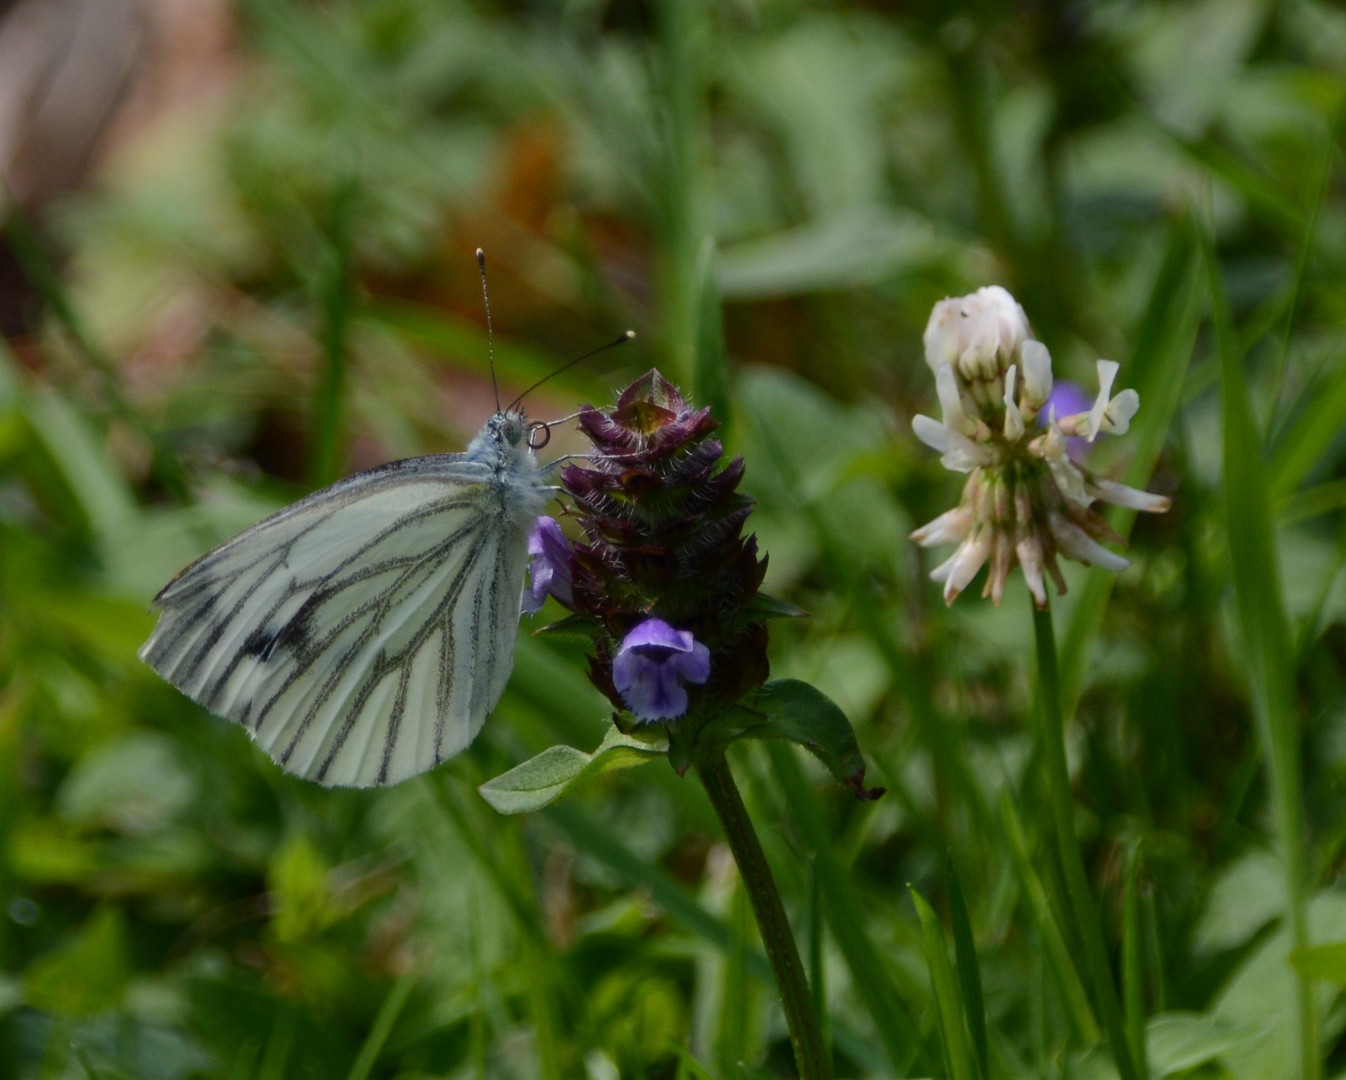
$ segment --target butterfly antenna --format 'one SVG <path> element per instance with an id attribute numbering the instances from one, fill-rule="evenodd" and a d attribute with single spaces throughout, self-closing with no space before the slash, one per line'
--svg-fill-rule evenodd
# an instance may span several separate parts
<path id="1" fill-rule="evenodd" d="M 576 357 L 537 381 L 517 396 L 508 408 L 512 411 L 530 393 L 548 381 L 584 360 L 592 357 L 609 349 L 622 345 L 634 339 L 636 335 L 633 330 L 627 330 L 616 339 Z"/>
<path id="2" fill-rule="evenodd" d="M 487 283 L 485 255 L 483 249 L 477 248 L 476 255 L 481 279 L 488 343 L 488 357 L 497 413 L 501 411 L 498 386 L 494 362 L 493 341 L 493 332 Z"/>

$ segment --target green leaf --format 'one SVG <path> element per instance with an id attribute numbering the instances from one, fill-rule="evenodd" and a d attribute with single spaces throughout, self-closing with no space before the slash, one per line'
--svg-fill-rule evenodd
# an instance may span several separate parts
<path id="1" fill-rule="evenodd" d="M 730 622 L 731 626 L 744 626 L 770 618 L 796 618 L 807 617 L 808 612 L 802 608 L 759 592 L 734 617 Z"/>
<path id="2" fill-rule="evenodd" d="M 822 762 L 839 782 L 849 787 L 860 800 L 875 800 L 885 792 L 882 788 L 866 789 L 863 785 L 866 766 L 851 725 L 844 712 L 829 698 L 816 688 L 800 680 L 786 679 L 768 683 L 743 703 L 747 710 L 762 716 L 762 722 L 741 732 L 746 737 L 781 738 L 804 747 Z"/>
<path id="3" fill-rule="evenodd" d="M 29 1006 L 61 1016 L 91 1016 L 117 1007 L 129 976 L 126 931 L 121 913 L 117 908 L 105 907 L 96 911 L 73 937 L 55 949 L 41 956 L 30 965 L 24 978 L 26 999 Z"/>
<path id="4" fill-rule="evenodd" d="M 1266 1031 L 1230 1023 L 1217 1017 L 1199 1014 L 1173 1012 L 1154 1017 L 1147 1026 L 1147 1043 L 1152 1075 L 1164 1076 L 1189 1070 L 1220 1057 L 1242 1055 L 1266 1037 Z"/>
<path id="5" fill-rule="evenodd" d="M 124 834 L 143 837 L 162 829 L 190 808 L 198 795 L 195 778 L 179 762 L 174 743 L 163 735 L 146 731 L 110 741 L 85 756 L 71 771 L 58 791 L 56 801 L 62 818 L 79 826 L 111 829 Z"/>
<path id="6" fill-rule="evenodd" d="M 481 785 L 478 790 L 490 805 L 501 813 L 514 814 L 535 811 L 553 802 L 583 780 L 603 773 L 644 764 L 667 752 L 667 744 L 663 739 L 643 740 L 623 733 L 614 726 L 609 729 L 599 747 L 591 755 L 565 745 L 551 747 L 527 761 Z"/>
<path id="7" fill-rule="evenodd" d="M 1313 979 L 1346 985 L 1346 941 L 1339 941 L 1291 951 L 1290 963 L 1300 974 Z"/>
<path id="8" fill-rule="evenodd" d="M 272 929 L 281 942 L 298 942 L 318 934 L 333 922 L 336 916 L 328 880 L 329 866 L 306 834 L 298 833 L 288 838 L 271 860 L 268 877 L 274 905 Z"/>

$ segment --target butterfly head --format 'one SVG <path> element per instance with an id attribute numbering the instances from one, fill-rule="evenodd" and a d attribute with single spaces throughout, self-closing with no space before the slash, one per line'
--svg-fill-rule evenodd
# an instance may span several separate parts
<path id="1" fill-rule="evenodd" d="M 500 462 L 512 460 L 521 455 L 526 457 L 530 452 L 527 442 L 528 425 L 522 411 L 511 408 L 501 410 L 490 417 L 483 428 L 467 447 L 466 455 L 469 460 Z"/>
<path id="2" fill-rule="evenodd" d="M 487 421 L 486 430 L 492 440 L 503 443 L 512 447 L 516 446 L 523 440 L 527 427 L 525 416 L 520 410 L 507 409 L 496 413 Z"/>

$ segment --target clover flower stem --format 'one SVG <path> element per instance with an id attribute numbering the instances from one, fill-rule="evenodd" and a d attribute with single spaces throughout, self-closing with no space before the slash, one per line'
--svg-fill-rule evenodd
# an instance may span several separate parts
<path id="1" fill-rule="evenodd" d="M 797 946 L 763 850 L 726 760 L 722 756 L 698 763 L 697 772 L 718 815 L 754 911 L 782 1001 L 793 1048 L 801 1080 L 832 1080 L 833 1070 L 814 1000 L 809 990 Z"/>
<path id="2" fill-rule="evenodd" d="M 1124 1026 L 1120 1004 L 1103 935 L 1099 911 L 1088 882 L 1076 828 L 1066 753 L 1055 640 L 1050 606 L 1033 611 L 1038 670 L 1038 702 L 1039 734 L 1059 857 L 1069 905 L 1084 947 L 1085 968 L 1121 1080 L 1139 1080 L 1146 1073 L 1134 1060 Z"/>

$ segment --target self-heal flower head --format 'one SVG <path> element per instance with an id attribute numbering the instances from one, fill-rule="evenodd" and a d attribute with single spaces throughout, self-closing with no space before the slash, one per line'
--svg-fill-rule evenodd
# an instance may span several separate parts
<path id="1" fill-rule="evenodd" d="M 685 683 L 704 684 L 709 677 L 711 668 L 710 651 L 687 631 L 678 630 L 659 618 L 650 618 L 638 624 L 622 641 L 612 665 L 612 676 L 615 689 L 639 722 L 648 723 L 677 719 L 687 712 L 689 701 Z"/>
<path id="2" fill-rule="evenodd" d="M 1091 507 L 1098 500 L 1149 512 L 1167 511 L 1170 500 L 1097 477 L 1076 459 L 1084 456 L 1072 447 L 1092 443 L 1100 433 L 1124 434 L 1139 407 L 1139 394 L 1129 389 L 1111 395 L 1119 364 L 1098 360 L 1099 393 L 1091 405 L 1054 390 L 1050 356 L 1044 344 L 1034 339 L 1022 309 L 1005 289 L 992 285 L 966 297 L 946 299 L 935 306 L 924 337 L 927 361 L 934 372 L 943 420 L 915 416 L 912 429 L 923 442 L 940 452 L 945 467 L 968 475 L 959 505 L 911 534 L 921 546 L 956 544 L 956 551 L 930 575 L 944 584 L 944 599 L 951 604 L 983 567 L 990 565 L 983 594 L 999 604 L 1009 571 L 1020 565 L 1037 606 L 1047 607 L 1044 572 L 1062 594 L 1067 590 L 1056 558 L 1060 555 L 1119 572 L 1130 564 L 1099 542 L 1123 540 Z"/>
<path id="3" fill-rule="evenodd" d="M 761 686 L 768 676 L 766 610 L 779 614 L 780 607 L 758 596 L 767 561 L 759 555 L 755 538 L 743 530 L 754 504 L 738 490 L 744 471 L 742 459 L 725 460 L 709 409 L 693 407 L 659 372 L 651 371 L 624 390 L 613 408 L 581 407 L 578 424 L 594 446 L 584 459 L 566 466 L 559 476 L 583 539 L 568 547 L 569 594 L 559 596 L 553 575 L 549 589 L 573 614 L 563 625 L 586 633 L 594 643 L 589 677 L 618 710 L 631 712 L 640 721 L 674 721 L 687 734 Z M 669 631 L 662 639 L 640 640 L 662 627 Z"/>
<path id="4" fill-rule="evenodd" d="M 556 520 L 548 516 L 540 516 L 528 538 L 528 552 L 531 557 L 529 567 L 529 585 L 524 594 L 522 605 L 523 614 L 533 614 L 540 610 L 548 594 L 554 596 L 562 605 L 570 606 L 572 599 L 572 580 L 570 564 L 571 547 Z"/>
<path id="5" fill-rule="evenodd" d="M 722 764 L 725 746 L 736 740 L 775 731 L 810 748 L 859 798 L 876 798 L 883 790 L 863 787 L 864 761 L 840 710 L 811 688 L 790 679 L 768 684 L 768 619 L 803 615 L 802 611 L 760 592 L 767 562 L 746 527 L 754 502 L 739 490 L 745 471 L 742 458 L 726 459 L 709 409 L 696 407 L 654 369 L 627 386 L 612 407 L 581 406 L 578 425 L 593 447 L 560 470 L 560 487 L 581 537 L 564 548 L 569 594 L 558 591 L 563 540 L 557 527 L 541 521 L 534 536 L 535 569 L 548 559 L 554 567 L 550 580 L 535 572 L 533 589 L 547 589 L 570 613 L 547 629 L 582 635 L 590 640 L 589 678 L 614 707 L 613 722 L 619 727 L 659 725 L 671 766 L 681 775 L 691 768 Z M 813 720 L 776 727 L 777 715 L 796 716 L 802 708 Z"/>

